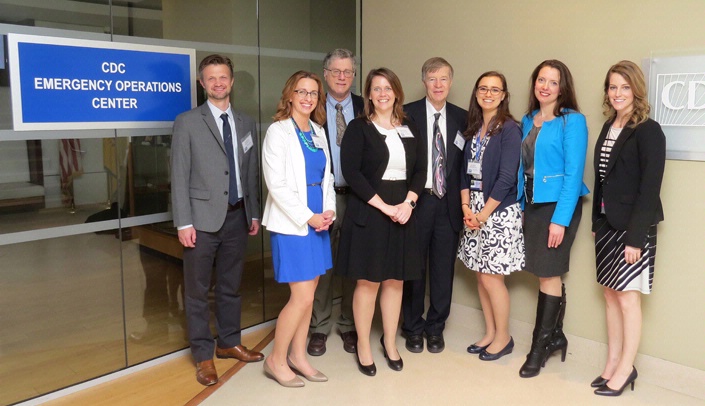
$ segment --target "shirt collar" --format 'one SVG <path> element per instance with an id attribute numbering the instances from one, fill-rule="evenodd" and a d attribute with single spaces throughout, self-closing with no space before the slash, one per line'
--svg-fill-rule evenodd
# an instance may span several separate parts
<path id="1" fill-rule="evenodd" d="M 333 109 L 333 111 L 335 111 L 335 107 L 339 102 L 342 106 L 344 110 L 348 108 L 352 104 L 352 100 L 351 93 L 349 93 L 345 99 L 341 102 L 338 101 L 329 94 L 328 93 L 326 99 L 327 101 L 328 107 Z"/>
<path id="2" fill-rule="evenodd" d="M 230 118 L 234 118 L 231 107 L 230 103 L 225 111 L 220 110 L 220 109 L 210 102 L 210 100 L 207 100 L 207 104 L 210 110 L 214 117 L 214 118 L 219 119 L 220 117 L 223 113 L 227 113 L 229 117 Z"/>
<path id="3" fill-rule="evenodd" d="M 446 117 L 446 109 L 447 101 L 444 105 L 441 110 L 437 111 L 435 108 L 428 99 L 428 97 L 425 98 L 426 102 L 426 107 L 427 115 L 430 120 L 435 120 L 434 114 L 436 113 L 440 113 L 442 118 L 445 119 Z"/>

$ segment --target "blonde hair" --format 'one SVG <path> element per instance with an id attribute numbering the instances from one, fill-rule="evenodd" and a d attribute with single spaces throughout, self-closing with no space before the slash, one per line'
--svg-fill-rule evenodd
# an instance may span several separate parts
<path id="1" fill-rule="evenodd" d="M 650 107 L 647 94 L 645 79 L 642 71 L 637 64 L 631 61 L 623 60 L 610 67 L 606 75 L 604 83 L 604 92 L 603 105 L 604 113 L 611 120 L 616 119 L 616 112 L 611 104 L 609 100 L 608 92 L 610 83 L 610 76 L 613 74 L 618 74 L 624 78 L 631 88 L 634 99 L 633 104 L 633 108 L 630 114 L 628 122 L 631 126 L 635 126 L 646 121 L 649 117 Z"/>

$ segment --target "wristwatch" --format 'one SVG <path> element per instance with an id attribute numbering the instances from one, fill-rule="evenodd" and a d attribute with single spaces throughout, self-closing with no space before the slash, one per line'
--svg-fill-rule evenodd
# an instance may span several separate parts
<path id="1" fill-rule="evenodd" d="M 409 206 L 413 209 L 415 209 L 416 205 L 416 202 L 412 201 L 414 200 L 408 199 L 404 201 L 409 204 Z"/>

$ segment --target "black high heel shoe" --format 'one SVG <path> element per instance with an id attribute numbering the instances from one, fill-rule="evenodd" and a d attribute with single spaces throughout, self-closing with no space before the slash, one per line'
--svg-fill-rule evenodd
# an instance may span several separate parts
<path id="1" fill-rule="evenodd" d="M 388 355 L 384 342 L 384 335 L 382 335 L 381 339 L 380 337 L 380 342 L 383 348 L 383 354 L 385 358 L 390 369 L 394 370 L 395 371 L 401 371 L 403 368 L 403 361 L 401 357 L 397 360 L 392 360 Z"/>
<path id="2" fill-rule="evenodd" d="M 609 380 L 609 379 L 604 378 L 600 375 L 592 381 L 590 385 L 590 386 L 594 388 L 598 388 L 604 385 L 606 385 Z"/>
<path id="3" fill-rule="evenodd" d="M 634 366 L 632 371 L 621 388 L 617 389 L 613 389 L 609 387 L 606 383 L 595 390 L 594 393 L 601 396 L 614 396 L 612 397 L 620 396 L 626 387 L 631 384 L 631 390 L 634 391 L 635 381 L 638 376 L 637 370 Z"/>
<path id="4" fill-rule="evenodd" d="M 374 362 L 372 364 L 368 365 L 363 365 L 360 360 L 359 355 L 356 351 L 356 359 L 358 367 L 358 368 L 362 374 L 369 376 L 375 376 L 377 371 L 376 366 Z"/>

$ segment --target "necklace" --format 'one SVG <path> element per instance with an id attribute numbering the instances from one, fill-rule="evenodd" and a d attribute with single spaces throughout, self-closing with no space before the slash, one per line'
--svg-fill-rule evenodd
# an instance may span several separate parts
<path id="1" fill-rule="evenodd" d="M 313 141 L 313 134 L 311 140 L 308 139 L 292 117 L 291 119 L 297 133 L 297 134 L 302 141 L 306 147 L 308 149 L 313 152 L 317 152 L 318 150 Z M 312 134 L 313 132 L 313 128 L 309 120 L 309 125 L 311 129 Z"/>

